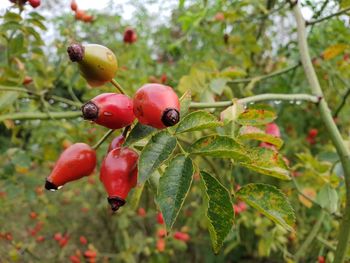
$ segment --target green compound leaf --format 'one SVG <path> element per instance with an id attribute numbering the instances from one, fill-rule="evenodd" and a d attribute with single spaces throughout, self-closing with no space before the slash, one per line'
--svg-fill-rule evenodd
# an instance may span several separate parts
<path id="1" fill-rule="evenodd" d="M 322 207 L 326 209 L 331 213 L 333 213 L 337 212 L 338 207 L 339 197 L 337 191 L 328 184 L 325 184 L 320 190 L 317 195 L 316 200 L 320 205 Z"/>
<path id="2" fill-rule="evenodd" d="M 138 122 L 135 126 L 130 132 L 125 143 L 125 145 L 131 145 L 136 142 L 156 132 L 157 130 L 157 129 L 150 126 L 143 125 Z"/>
<path id="3" fill-rule="evenodd" d="M 163 131 L 156 134 L 150 139 L 148 143 L 141 152 L 139 160 L 138 165 L 139 170 L 138 183 L 142 183 L 146 181 L 159 166 L 170 157 L 176 146 L 177 141 L 175 136 L 171 136 L 167 131 Z"/>
<path id="4" fill-rule="evenodd" d="M 272 122 L 277 118 L 276 114 L 272 111 L 264 109 L 246 109 L 245 111 L 241 113 L 236 121 L 238 123 L 242 125 L 247 125 L 256 126 L 266 124 Z"/>
<path id="5" fill-rule="evenodd" d="M 208 156 L 224 158 L 231 158 L 235 160 L 245 161 L 249 160 L 246 149 L 239 143 L 232 138 L 227 136 L 215 135 L 209 135 L 198 140 L 193 144 L 190 149 L 190 153 L 195 154 L 207 155 Z"/>
<path id="6" fill-rule="evenodd" d="M 251 126 L 242 126 L 239 131 L 239 135 L 236 140 L 256 140 L 272 144 L 273 145 L 278 149 L 280 149 L 281 148 L 283 144 L 283 140 L 278 137 L 268 134 L 267 134 L 259 128 Z"/>
<path id="7" fill-rule="evenodd" d="M 18 92 L 5 92 L 7 93 L 0 94 L 0 110 L 6 109 L 9 106 L 16 101 L 19 96 Z"/>
<path id="8" fill-rule="evenodd" d="M 249 184 L 242 187 L 237 193 L 237 197 L 241 199 L 254 208 L 276 223 L 279 224 L 288 230 L 293 232 L 293 225 L 295 222 L 295 216 L 294 211 L 286 197 L 280 190 L 275 187 L 271 185 L 256 183 L 258 184 Z"/>
<path id="9" fill-rule="evenodd" d="M 290 180 L 290 172 L 284 160 L 283 159 L 282 155 L 275 151 L 268 149 L 260 147 L 252 148 L 248 149 L 246 154 L 250 157 L 248 161 L 239 162 L 239 164 L 249 169 L 265 175 L 267 175 L 281 179 L 286 180 Z"/>
<path id="10" fill-rule="evenodd" d="M 265 175 L 276 177 L 285 180 L 290 180 L 290 172 L 282 156 L 278 152 L 268 149 L 260 147 L 253 148 L 249 148 L 241 144 L 230 137 L 218 135 L 211 135 L 202 138 L 195 142 L 190 148 L 190 153 L 222 158 L 228 158 L 233 159 L 234 162 L 249 169 Z"/>
<path id="11" fill-rule="evenodd" d="M 222 246 L 225 239 L 229 233 L 231 229 L 234 222 L 234 213 L 230 195 L 227 189 L 215 178 L 209 174 L 201 170 L 201 181 L 203 186 L 204 198 L 207 208 L 206 215 L 209 223 L 208 228 L 210 235 L 214 252 L 217 253 L 219 252 Z"/>
<path id="12" fill-rule="evenodd" d="M 192 99 L 191 96 L 191 92 L 192 91 L 188 90 L 181 96 L 180 101 L 180 118 L 184 118 L 187 114 L 189 110 Z"/>
<path id="13" fill-rule="evenodd" d="M 19 15 L 15 13 L 11 12 L 6 12 L 4 16 L 3 17 L 4 21 L 7 22 L 11 21 L 12 22 L 18 22 L 22 21 L 22 17 Z"/>
<path id="14" fill-rule="evenodd" d="M 209 128 L 213 128 L 224 125 L 223 124 L 223 123 L 218 121 L 216 117 L 208 112 L 204 111 L 196 111 L 189 114 L 185 117 L 183 119 L 179 124 L 176 130 L 176 133 L 181 133 L 201 130 Z"/>
<path id="15" fill-rule="evenodd" d="M 168 231 L 170 231 L 177 217 L 180 210 L 189 191 L 191 184 L 193 176 L 193 167 L 192 160 L 184 155 L 179 155 L 170 161 L 169 165 L 165 171 L 159 182 L 158 195 L 157 199 L 159 206 L 164 218 L 166 226 Z"/>

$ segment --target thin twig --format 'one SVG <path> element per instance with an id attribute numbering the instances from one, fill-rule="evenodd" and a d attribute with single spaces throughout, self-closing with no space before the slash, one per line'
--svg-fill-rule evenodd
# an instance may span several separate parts
<path id="1" fill-rule="evenodd" d="M 261 81 L 267 79 L 275 77 L 293 70 L 301 65 L 300 63 L 299 63 L 292 66 L 284 68 L 285 69 L 278 70 L 268 74 L 254 77 L 239 79 L 235 79 L 228 82 L 229 83 L 235 84 L 244 83 L 248 83 L 252 81 L 253 80 Z"/>
<path id="2" fill-rule="evenodd" d="M 327 6 L 329 2 L 329 0 L 325 0 L 320 9 L 316 12 L 315 13 L 312 18 L 313 19 L 318 19 L 322 14 L 322 13 Z M 312 26 L 311 24 L 310 33 L 311 34 L 314 28 L 315 24 L 313 24 Z"/>
<path id="3" fill-rule="evenodd" d="M 50 117 L 47 113 L 39 112 L 23 112 L 19 113 L 15 113 L 0 115 L 0 121 L 9 120 L 45 120 L 50 119 Z M 79 111 L 69 111 L 65 112 L 50 112 L 51 117 L 55 119 L 65 119 L 81 117 L 81 112 Z"/>
<path id="4" fill-rule="evenodd" d="M 299 262 L 300 257 L 304 256 L 306 251 L 306 250 L 316 237 L 322 225 L 324 217 L 325 217 L 325 212 L 323 211 L 321 211 L 316 222 L 313 226 L 312 230 L 309 233 L 307 237 L 297 251 L 294 256 L 294 258 L 296 262 Z"/>
<path id="5" fill-rule="evenodd" d="M 258 16 L 248 17 L 240 19 L 238 19 L 232 22 L 232 24 L 242 23 L 246 22 L 250 22 L 258 20 L 265 19 L 271 15 L 278 12 L 283 9 L 286 5 L 286 3 L 284 2 L 278 7 L 277 7 L 274 9 L 268 10 L 270 11 L 266 13 Z"/>
<path id="6" fill-rule="evenodd" d="M 93 146 L 92 145 L 92 149 L 97 150 L 108 137 L 116 130 L 113 129 L 109 129 L 111 130 L 108 130 L 100 140 Z"/>
<path id="7" fill-rule="evenodd" d="M 54 100 L 55 101 L 61 102 L 72 106 L 81 107 L 82 105 L 82 103 L 73 101 L 65 98 L 54 95 L 50 95 L 49 98 Z"/>
<path id="8" fill-rule="evenodd" d="M 319 97 L 308 94 L 278 94 L 269 93 L 265 94 L 262 94 L 248 97 L 240 99 L 237 100 L 238 103 L 247 104 L 252 102 L 267 101 L 272 101 L 270 100 L 277 101 L 285 100 L 288 101 L 308 101 L 313 103 L 317 103 L 319 102 L 321 98 Z M 203 108 L 218 108 L 227 107 L 232 105 L 235 103 L 232 101 L 223 101 L 219 102 L 207 103 L 193 102 L 190 104 L 190 108 L 194 109 L 194 108 L 198 109 Z"/>
<path id="9" fill-rule="evenodd" d="M 348 88 L 345 93 L 342 97 L 342 100 L 338 107 L 336 109 L 333 115 L 334 118 L 337 118 L 340 112 L 345 105 L 346 103 L 347 98 L 350 96 L 350 88 Z"/>
<path id="10" fill-rule="evenodd" d="M 319 241 L 324 245 L 331 250 L 335 251 L 336 250 L 335 246 L 334 246 L 331 244 L 326 240 L 319 236 L 317 236 L 317 240 Z"/>
<path id="11" fill-rule="evenodd" d="M 346 205 L 339 231 L 337 250 L 336 250 L 334 262 L 339 263 L 344 262 L 347 254 L 348 246 L 350 239 L 350 151 L 347 147 L 335 123 L 328 105 L 326 99 L 322 99 L 318 105 L 321 118 L 336 150 L 338 154 L 342 164 L 344 172 L 346 192 Z M 297 34 L 300 56 L 306 77 L 308 81 L 313 94 L 317 96 L 323 97 L 324 95 L 319 82 L 314 68 L 310 56 L 305 25 L 306 25 L 305 21 L 298 3 L 293 6 L 294 17 L 297 23 Z"/>
<path id="12" fill-rule="evenodd" d="M 113 78 L 110 82 L 112 85 L 116 87 L 118 91 L 122 94 L 126 94 L 125 92 L 119 83 L 114 79 Z"/>
<path id="13" fill-rule="evenodd" d="M 325 0 L 320 9 L 316 12 L 315 13 L 313 16 L 314 19 L 320 18 L 319 17 L 327 6 L 329 2 L 329 0 Z"/>
<path id="14" fill-rule="evenodd" d="M 350 11 L 350 7 L 342 9 L 335 13 L 329 15 L 322 18 L 317 19 L 309 21 L 306 21 L 306 24 L 307 26 L 316 24 L 322 22 L 331 18 L 337 16 L 341 15 L 349 11 Z"/>
<path id="15" fill-rule="evenodd" d="M 33 95 L 41 99 L 41 97 L 43 97 L 40 93 L 23 88 L 15 87 L 0 86 L 0 92 L 3 91 L 8 91 L 17 92 L 26 93 L 29 95 Z M 56 101 L 62 102 L 72 106 L 75 106 L 80 107 L 81 105 L 82 104 L 65 98 L 54 95 L 46 95 L 46 93 L 44 97 L 46 100 L 48 99 L 52 99 Z"/>
<path id="16" fill-rule="evenodd" d="M 122 135 L 125 139 L 126 138 L 128 133 L 131 128 L 131 125 L 129 125 L 125 127 L 122 133 Z"/>

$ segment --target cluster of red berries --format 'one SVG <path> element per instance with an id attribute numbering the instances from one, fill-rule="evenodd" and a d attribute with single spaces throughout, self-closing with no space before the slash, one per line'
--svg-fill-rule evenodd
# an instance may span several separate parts
<path id="1" fill-rule="evenodd" d="M 94 19 L 95 18 L 91 15 L 87 14 L 84 10 L 80 10 L 75 0 L 72 0 L 70 5 L 71 9 L 75 14 L 75 19 L 78 20 L 88 23 L 93 21 Z"/>
<path id="2" fill-rule="evenodd" d="M 127 131 L 129 126 L 134 122 L 135 118 L 142 124 L 161 129 L 174 125 L 179 122 L 180 112 L 180 105 L 178 97 L 171 87 L 159 84 L 146 84 L 137 91 L 132 99 L 123 94 L 105 93 L 99 95 L 82 105 L 82 114 L 85 119 L 113 130 L 123 128 Z M 113 140 L 103 161 L 100 170 L 100 178 L 108 195 L 108 201 L 113 211 L 117 210 L 125 204 L 125 200 L 129 192 L 137 183 L 138 169 L 137 165 L 139 154 L 132 149 L 124 146 L 125 137 L 124 133 Z M 66 148 L 60 156 L 51 173 L 46 180 L 45 188 L 53 191 L 58 189 L 68 182 L 73 181 L 92 174 L 96 165 L 96 150 L 84 143 L 75 143 Z M 88 45 L 72 44 L 67 50 L 71 60 L 78 63 L 81 74 L 92 87 L 100 86 L 112 80 L 117 68 L 116 58 L 112 51 L 103 46 L 92 44 Z"/>
<path id="3" fill-rule="evenodd" d="M 38 221 L 34 227 L 27 230 L 29 235 L 33 237 L 36 237 L 38 242 L 41 242 L 45 240 L 45 237 L 41 236 L 37 236 L 39 232 L 43 229 L 44 225 L 44 222 L 40 221 Z"/>
<path id="4" fill-rule="evenodd" d="M 68 233 L 65 233 L 63 236 L 62 234 L 58 232 L 59 233 L 55 233 L 53 237 L 54 240 L 57 241 L 58 245 L 62 248 L 66 246 L 68 243 L 70 239 L 70 237 Z"/>
<path id="5" fill-rule="evenodd" d="M 81 258 L 82 254 L 80 250 L 76 250 L 76 252 L 72 255 L 69 258 L 71 263 L 78 263 L 85 262 L 92 263 L 96 263 L 96 259 L 97 255 L 96 251 L 95 251 L 91 249 L 87 249 L 83 254 L 83 255 L 85 259 L 84 261 L 81 261 Z"/>
<path id="6" fill-rule="evenodd" d="M 10 241 L 14 240 L 13 239 L 13 237 L 11 233 L 9 232 L 3 232 L 5 233 L 0 232 L 0 240 L 3 239 Z"/>
<path id="7" fill-rule="evenodd" d="M 164 227 L 164 219 L 162 215 L 162 213 L 158 212 L 157 215 L 157 223 L 162 227 L 157 230 L 157 237 L 156 248 L 158 252 L 162 252 L 165 250 L 166 246 L 166 242 L 165 238 L 167 234 L 166 230 Z M 186 243 L 190 240 L 190 236 L 188 233 L 181 231 L 177 231 L 173 234 L 173 238 L 175 239 L 183 242 Z"/>
<path id="8" fill-rule="evenodd" d="M 63 234 L 59 232 L 58 232 L 54 234 L 53 239 L 58 243 L 61 248 L 65 247 L 68 243 L 70 239 L 70 237 L 67 233 Z M 95 263 L 96 261 L 97 253 L 94 248 L 90 245 L 89 244 L 89 248 L 87 248 L 83 254 L 84 257 L 86 261 L 83 262 Z M 80 250 L 78 249 L 77 249 L 74 254 L 69 257 L 71 263 L 82 263 L 81 258 L 82 254 Z M 88 241 L 85 236 L 79 236 L 79 241 L 83 246 L 87 246 L 88 242 Z"/>
<path id="9" fill-rule="evenodd" d="M 28 1 L 29 4 L 34 8 L 36 8 L 40 6 L 41 2 L 41 0 L 10 0 L 10 2 L 17 4 L 21 6 L 22 6 Z"/>

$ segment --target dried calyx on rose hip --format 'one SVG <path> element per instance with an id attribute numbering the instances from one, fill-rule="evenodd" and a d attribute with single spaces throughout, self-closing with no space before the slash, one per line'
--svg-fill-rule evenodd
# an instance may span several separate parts
<path id="1" fill-rule="evenodd" d="M 96 164 L 96 155 L 95 150 L 88 145 L 84 143 L 75 143 L 62 152 L 53 169 L 50 175 L 46 178 L 45 189 L 54 191 L 58 189 L 62 186 L 68 182 L 72 181 L 77 180 L 85 176 L 89 176 L 94 171 Z"/>
<path id="2" fill-rule="evenodd" d="M 171 87 L 164 85 L 151 83 L 153 84 L 146 84 L 143 86 L 136 92 L 133 100 L 134 104 L 134 112 L 140 123 L 156 128 L 161 129 L 168 127 L 173 126 L 179 122 L 180 118 L 180 103 L 177 95 Z"/>
<path id="3" fill-rule="evenodd" d="M 108 201 L 113 211 L 117 211 L 120 207 L 124 205 L 126 201 L 125 200 L 129 192 L 132 188 L 136 186 L 137 181 L 138 169 L 137 167 L 138 155 L 135 151 L 129 148 L 125 147 L 119 147 L 110 151 L 105 158 L 101 166 L 100 175 L 100 179 L 104 186 L 108 195 Z"/>
<path id="4" fill-rule="evenodd" d="M 106 47 L 101 45 L 95 44 L 83 44 L 75 43 L 70 45 L 67 49 L 68 54 L 72 62 L 77 62 L 79 66 L 80 72 L 82 75 L 92 87 L 100 86 L 112 80 L 117 70 L 117 61 L 116 57 L 112 51 Z"/>
<path id="5" fill-rule="evenodd" d="M 110 93 L 104 93 L 97 96 L 85 104 L 81 107 L 83 116 L 84 119 L 92 121 L 98 124 L 111 129 L 118 129 L 131 125 L 135 118 L 133 111 L 133 101 L 127 96 L 122 94 Z"/>

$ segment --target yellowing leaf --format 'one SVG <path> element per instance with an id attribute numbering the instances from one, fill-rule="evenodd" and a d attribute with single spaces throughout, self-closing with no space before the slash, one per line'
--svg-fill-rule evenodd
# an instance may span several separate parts
<path id="1" fill-rule="evenodd" d="M 233 79 L 246 76 L 247 73 L 242 69 L 237 67 L 228 67 L 221 71 L 219 75 L 221 77 L 229 78 Z"/>
<path id="2" fill-rule="evenodd" d="M 256 209 L 263 214 L 268 218 L 288 230 L 292 231 L 295 220 L 295 216 L 294 211 L 285 195 L 278 189 L 274 186 L 265 184 L 258 183 L 254 184 L 252 183 L 244 186 L 237 192 L 237 196 L 249 205 Z"/>
<path id="3" fill-rule="evenodd" d="M 325 60 L 329 60 L 337 56 L 343 52 L 348 46 L 349 45 L 343 44 L 334 44 L 336 45 L 329 46 L 322 54 L 323 59 Z"/>
<path id="4" fill-rule="evenodd" d="M 303 194 L 313 200 L 316 196 L 316 191 L 312 188 L 307 188 L 309 187 L 305 188 L 302 191 Z M 299 195 L 299 201 L 304 205 L 309 208 L 311 208 L 313 204 L 312 203 L 312 202 L 302 195 Z"/>

